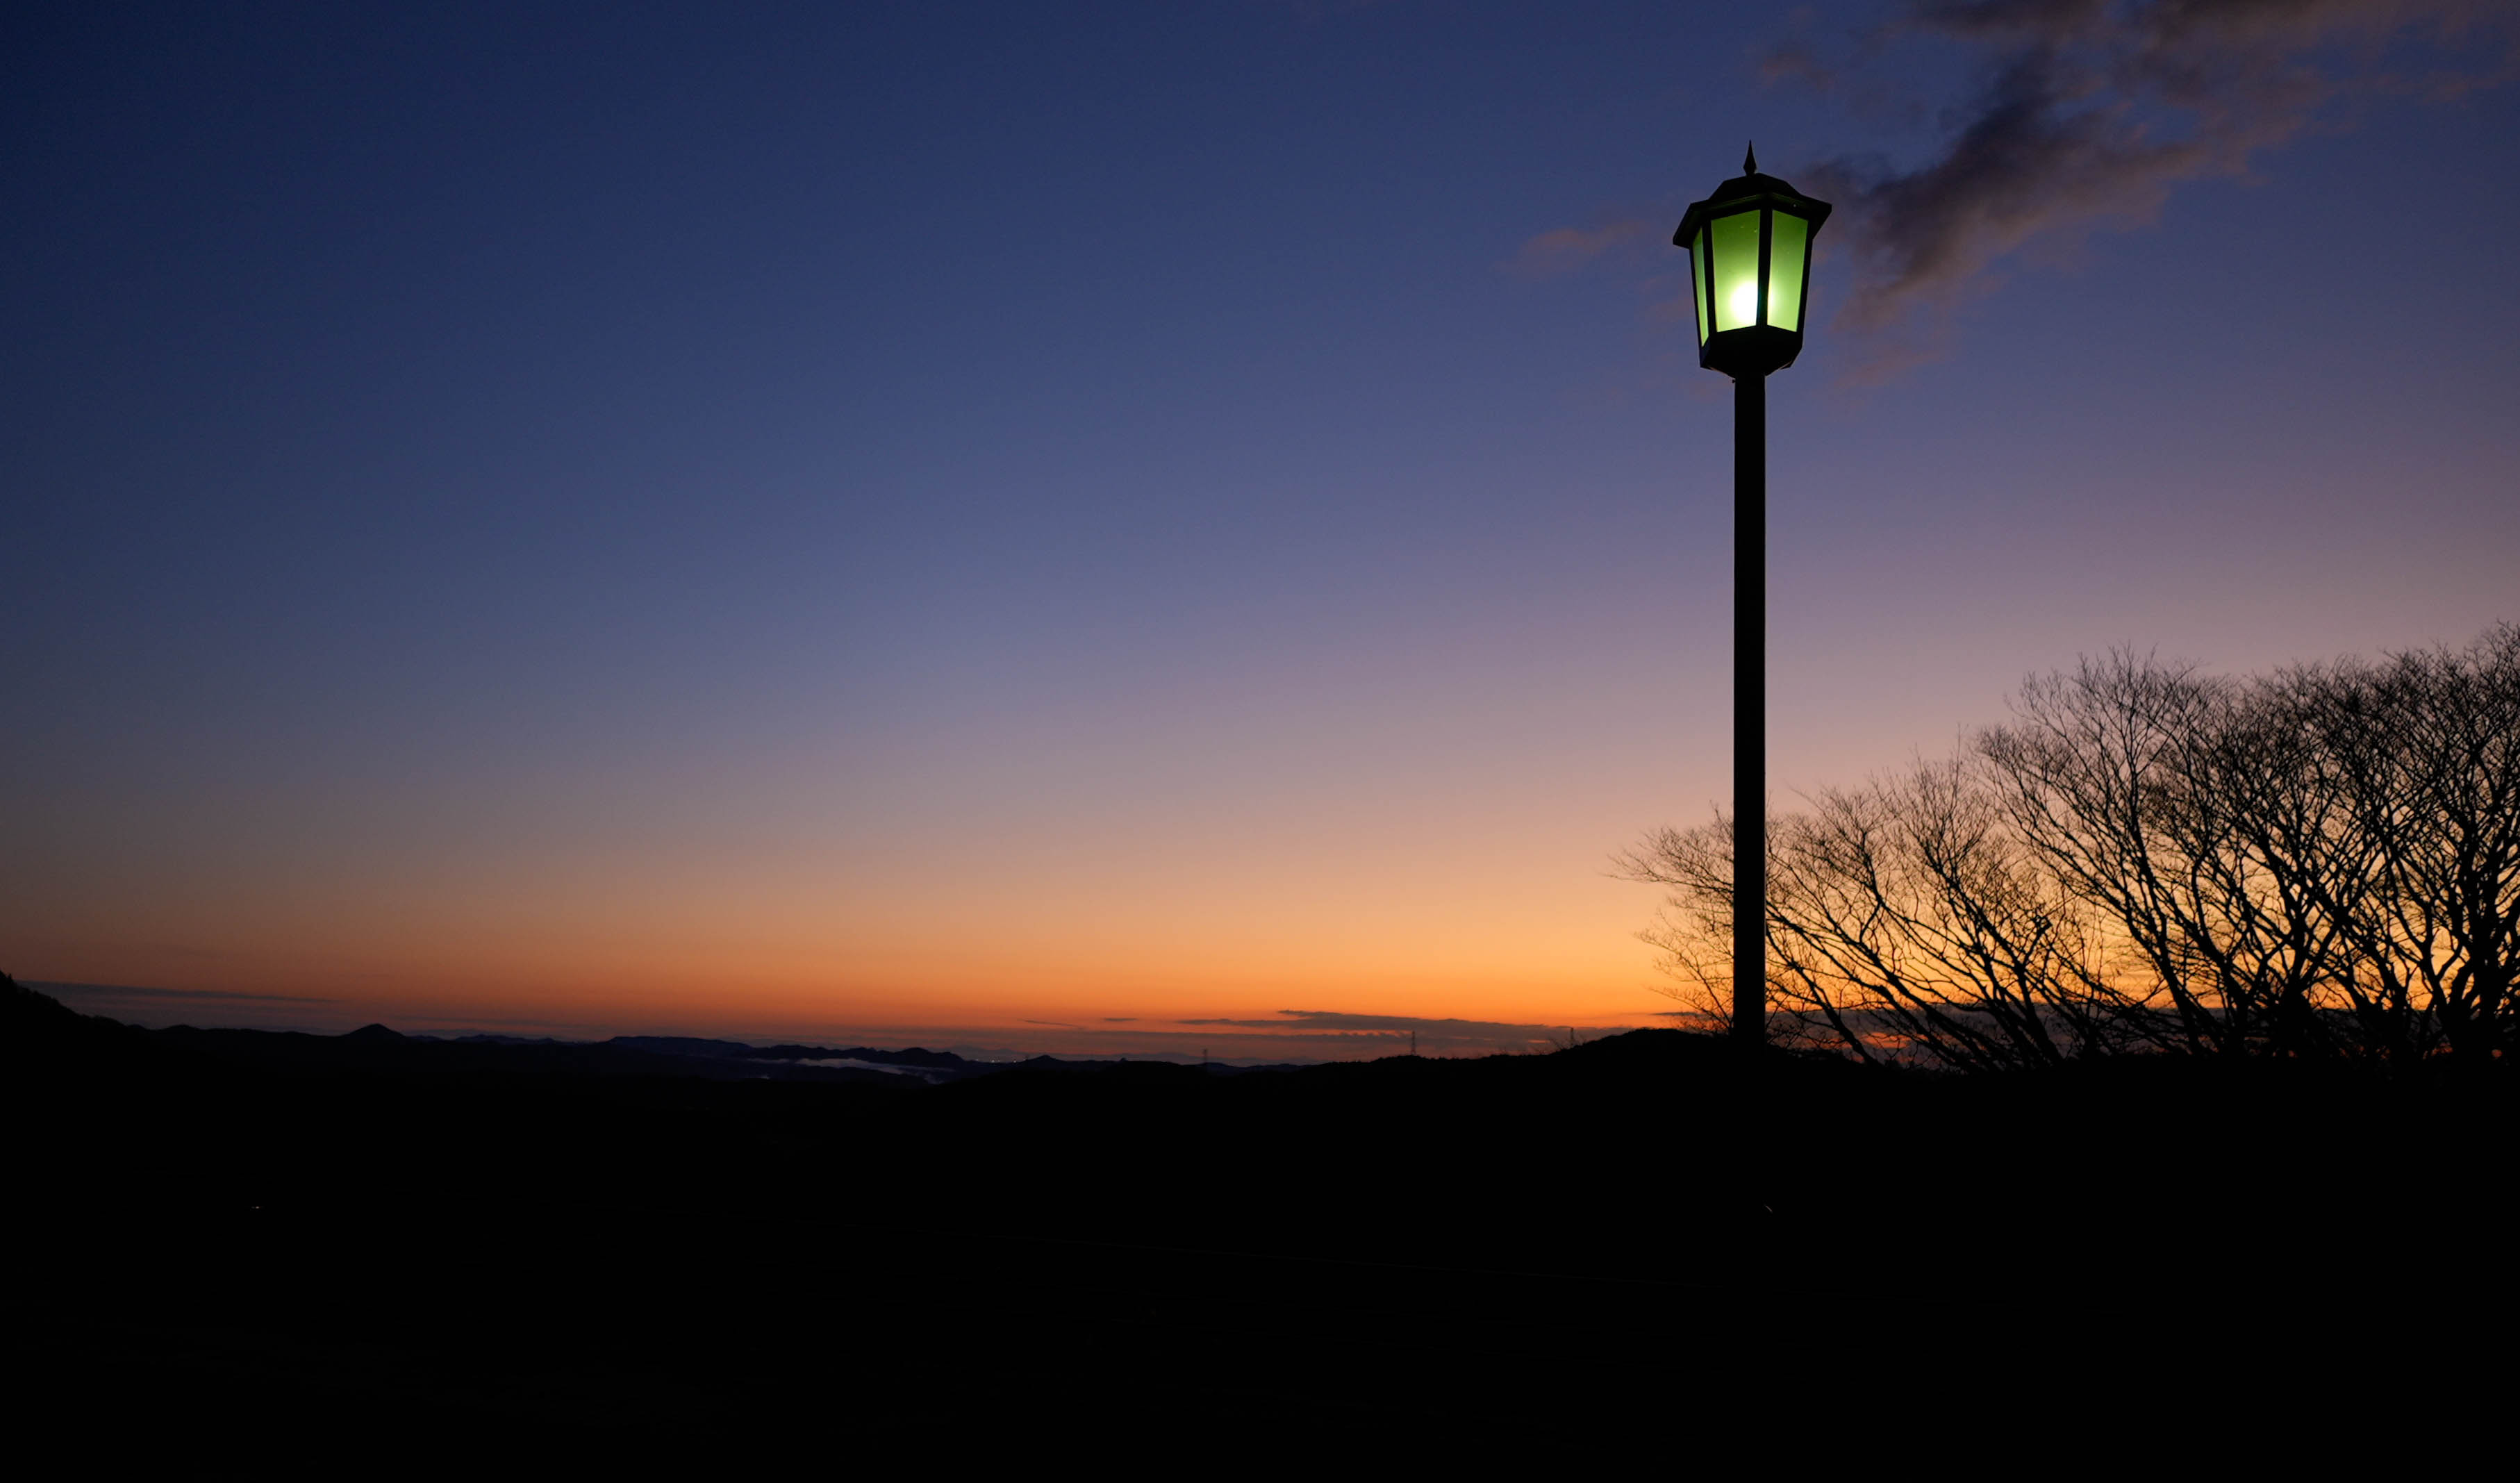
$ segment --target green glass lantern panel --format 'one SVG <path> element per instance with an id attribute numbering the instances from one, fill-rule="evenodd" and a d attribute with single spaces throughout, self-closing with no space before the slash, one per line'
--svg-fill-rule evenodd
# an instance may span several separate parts
<path id="1" fill-rule="evenodd" d="M 1768 324 L 1786 331 L 1798 331 L 1809 241 L 1809 226 L 1803 219 L 1780 211 L 1773 214 L 1771 232 L 1771 265 L 1768 315 Z"/>
<path id="2" fill-rule="evenodd" d="M 1708 247 L 1707 234 L 1702 228 L 1696 238 L 1692 252 L 1691 278 L 1694 286 L 1697 329 L 1702 346 L 1712 329 L 1707 292 Z"/>
<path id="3" fill-rule="evenodd" d="M 1718 333 L 1755 326 L 1758 322 L 1760 210 L 1749 210 L 1716 218 L 1710 227 L 1715 326 Z"/>

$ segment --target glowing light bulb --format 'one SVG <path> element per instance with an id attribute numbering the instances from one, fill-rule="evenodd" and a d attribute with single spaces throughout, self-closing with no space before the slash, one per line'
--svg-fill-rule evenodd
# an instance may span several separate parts
<path id="1" fill-rule="evenodd" d="M 1755 322 L 1758 304 L 1758 292 L 1755 280 L 1739 284 L 1730 294 L 1730 312 L 1737 323 L 1747 325 Z"/>

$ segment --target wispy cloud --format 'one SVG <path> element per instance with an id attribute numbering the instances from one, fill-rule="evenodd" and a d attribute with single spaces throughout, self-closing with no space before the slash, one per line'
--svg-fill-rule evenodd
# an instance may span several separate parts
<path id="1" fill-rule="evenodd" d="M 138 986 L 30 981 L 27 986 L 58 996 L 65 994 L 89 999 L 105 996 L 139 1000 L 217 1004 L 329 1004 L 335 1002 L 325 998 L 216 990 L 180 989 Z"/>
<path id="2" fill-rule="evenodd" d="M 1079 1029 L 1061 1030 L 1047 1021 L 1022 1021 L 992 1028 L 818 1032 L 790 1037 L 835 1044 L 896 1045 L 914 1043 L 952 1049 L 979 1058 L 1002 1059 L 1044 1054 L 1066 1057 L 1141 1057 L 1194 1062 L 1205 1058 L 1241 1063 L 1368 1059 L 1416 1052 L 1432 1057 L 1542 1053 L 1564 1046 L 1570 1039 L 1589 1041 L 1653 1021 L 1649 1011 L 1622 1024 L 1594 1019 L 1576 1026 L 1317 1010 L 1291 1010 L 1257 1017 L 1213 1016 L 1173 1019 L 1107 1016 Z"/>
<path id="3" fill-rule="evenodd" d="M 1594 227 L 1563 227 L 1543 232 L 1523 243 L 1509 265 L 1517 272 L 1535 276 L 1557 274 L 1583 267 L 1609 251 L 1650 240 L 1656 231 L 1651 223 L 1639 218 L 1628 218 Z"/>
<path id="4" fill-rule="evenodd" d="M 2508 80 L 2514 71 L 2505 0 L 1918 0 L 1889 25 L 1851 40 L 1852 69 L 1877 66 L 1910 44 L 1963 47 L 1976 55 L 1977 93 L 1944 114 L 1953 121 L 1943 147 L 1923 163 L 1902 171 L 1879 157 L 1848 155 L 1822 162 L 1797 184 L 1839 205 L 1835 239 L 1854 255 L 1855 288 L 1833 321 L 1861 345 L 1858 379 L 1879 379 L 1937 353 L 1947 339 L 1950 313 L 2009 255 L 2036 245 L 2064 246 L 2102 226 L 2148 223 L 2181 182 L 2243 172 L 2257 155 L 2336 116 L 2340 102 L 2380 92 L 2444 97 Z M 1768 75 L 1827 87 L 1837 76 L 1798 34 L 1769 54 Z"/>
<path id="5" fill-rule="evenodd" d="M 302 1030 L 341 1030 L 361 1021 L 354 1007 L 331 998 L 233 990 L 194 989 L 29 980 L 26 986 L 48 994 L 74 1011 L 152 1028 L 180 1023 L 214 1026 Z"/>
<path id="6" fill-rule="evenodd" d="M 1540 1049 L 1560 1044 L 1566 1027 L 1522 1023 L 1287 1009 L 1266 1018 L 1181 1019 L 1177 1024 L 1265 1032 L 1274 1038 L 1324 1044 L 1380 1042 L 1395 1050 L 1413 1041 L 1424 1054 L 1484 1054 Z M 1588 1037 L 1613 1031 L 1588 1028 L 1580 1033 Z"/>

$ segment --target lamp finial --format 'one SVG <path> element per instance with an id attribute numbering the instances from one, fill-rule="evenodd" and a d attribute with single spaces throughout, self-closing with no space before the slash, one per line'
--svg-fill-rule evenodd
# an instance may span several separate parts
<path id="1" fill-rule="evenodd" d="M 1745 151 L 1745 157 L 1743 169 L 1745 174 L 1757 174 L 1757 168 L 1755 157 L 1755 145 L 1753 141 Z"/>

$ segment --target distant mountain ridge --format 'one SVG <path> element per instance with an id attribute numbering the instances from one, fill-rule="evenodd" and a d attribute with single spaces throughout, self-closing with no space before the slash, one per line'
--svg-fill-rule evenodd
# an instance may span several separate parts
<path id="1" fill-rule="evenodd" d="M 784 1043 L 766 1047 L 710 1037 L 624 1036 L 586 1042 L 479 1033 L 449 1037 L 406 1034 L 377 1022 L 335 1036 L 296 1031 L 173 1026 L 155 1031 L 77 1011 L 34 988 L 0 974 L 6 1001 L 0 1031 L 20 1055 L 38 1046 L 85 1046 L 97 1054 L 125 1055 L 143 1049 L 299 1073 L 521 1074 L 684 1076 L 715 1081 L 753 1080 L 851 1083 L 899 1089 L 953 1082 L 1012 1070 L 1083 1070 L 1123 1063 L 1038 1056 L 1015 1062 L 983 1061 L 920 1047 L 897 1050 Z M 1203 1068 L 1212 1075 L 1293 1069 L 1289 1066 L 1231 1066 L 1220 1063 Z"/>
<path id="2" fill-rule="evenodd" d="M 976 1058 L 922 1047 L 832 1046 L 788 1042 L 765 1045 L 718 1037 L 646 1034 L 581 1039 L 482 1030 L 402 1031 L 375 1022 L 344 1032 L 277 1027 L 228 1017 L 229 1000 L 336 1006 L 329 1000 L 10 979 L 15 990 L 35 995 L 67 1013 L 125 1027 L 140 1035 L 157 1034 L 148 1023 L 186 1033 L 294 1035 L 319 1040 L 382 1044 L 393 1041 L 461 1047 L 577 1048 L 604 1046 L 622 1052 L 683 1059 L 753 1063 L 752 1075 L 774 1074 L 778 1067 L 869 1070 L 933 1082 L 988 1073 L 1015 1066 L 1079 1067 L 1143 1062 L 1200 1064 L 1218 1074 L 1291 1068 L 1320 1063 L 1312 1058 L 1240 1062 L 1178 1059 L 1164 1054 L 1058 1056 L 1038 1055 L 1001 1059 Z M 145 1011 L 112 996 L 149 996 Z M 167 1018 L 196 1011 L 201 1017 L 165 1024 Z M 726 1067 L 692 1072 L 721 1079 Z"/>

